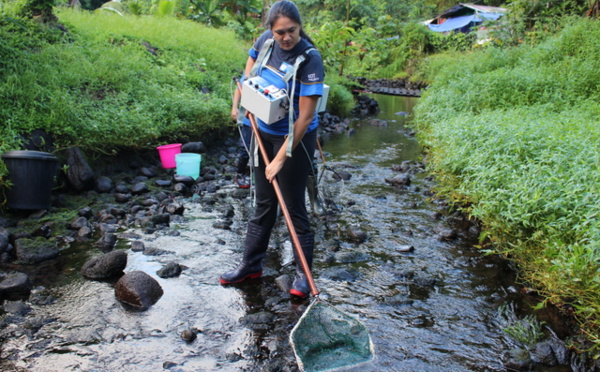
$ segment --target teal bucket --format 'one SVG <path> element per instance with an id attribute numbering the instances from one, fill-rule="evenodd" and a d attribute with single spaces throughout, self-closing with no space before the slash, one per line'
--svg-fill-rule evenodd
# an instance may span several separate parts
<path id="1" fill-rule="evenodd" d="M 176 174 L 181 175 L 190 176 L 195 180 L 200 176 L 201 155 L 193 153 L 180 153 L 175 155 L 176 167 Z"/>

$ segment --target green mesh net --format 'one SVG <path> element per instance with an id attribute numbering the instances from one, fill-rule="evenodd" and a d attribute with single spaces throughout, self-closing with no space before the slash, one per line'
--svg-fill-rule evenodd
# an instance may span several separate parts
<path id="1" fill-rule="evenodd" d="M 374 355 L 372 342 L 365 326 L 358 320 L 320 301 L 313 301 L 292 331 L 290 341 L 295 353 L 300 369 L 307 372 L 328 371 L 364 363 L 371 361 Z"/>

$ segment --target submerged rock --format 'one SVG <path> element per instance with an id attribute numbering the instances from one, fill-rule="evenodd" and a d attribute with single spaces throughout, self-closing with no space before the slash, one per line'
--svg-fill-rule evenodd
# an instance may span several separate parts
<path id="1" fill-rule="evenodd" d="M 115 295 L 119 301 L 128 307 L 138 311 L 145 311 L 159 300 L 164 293 L 162 288 L 158 282 L 149 275 L 142 271 L 132 271 L 120 278 L 115 287 Z"/>
<path id="2" fill-rule="evenodd" d="M 173 262 L 170 262 L 157 271 L 157 275 L 162 278 L 172 278 L 177 277 L 181 274 L 182 270 L 182 266 L 177 263 Z"/>
<path id="3" fill-rule="evenodd" d="M 411 180 L 409 175 L 405 173 L 403 173 L 391 178 L 385 178 L 385 181 L 393 186 L 408 186 L 411 184 Z"/>
<path id="4" fill-rule="evenodd" d="M 359 277 L 359 273 L 356 269 L 350 268 L 346 269 L 346 268 L 333 267 L 325 270 L 321 273 L 321 277 L 336 281 L 342 281 L 353 282 Z"/>

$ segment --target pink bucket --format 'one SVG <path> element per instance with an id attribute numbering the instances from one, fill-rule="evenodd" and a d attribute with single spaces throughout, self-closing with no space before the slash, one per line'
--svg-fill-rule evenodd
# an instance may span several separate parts
<path id="1" fill-rule="evenodd" d="M 159 146 L 157 148 L 163 168 L 167 169 L 172 168 L 176 168 L 176 164 L 175 155 L 181 153 L 181 149 L 182 145 L 180 142 L 175 144 L 171 144 Z"/>

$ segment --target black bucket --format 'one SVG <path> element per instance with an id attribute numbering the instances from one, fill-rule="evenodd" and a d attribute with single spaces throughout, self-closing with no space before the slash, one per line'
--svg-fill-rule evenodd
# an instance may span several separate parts
<path id="1" fill-rule="evenodd" d="M 7 206 L 14 209 L 28 209 L 32 210 L 49 209 L 51 204 L 51 195 L 58 162 L 57 158 L 48 153 L 36 151 L 11 151 L 1 155 L 9 172 L 8 178 L 12 183 L 12 187 L 6 190 Z"/>

